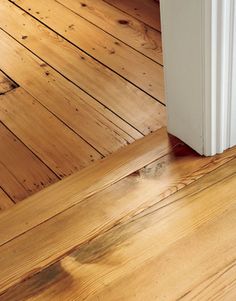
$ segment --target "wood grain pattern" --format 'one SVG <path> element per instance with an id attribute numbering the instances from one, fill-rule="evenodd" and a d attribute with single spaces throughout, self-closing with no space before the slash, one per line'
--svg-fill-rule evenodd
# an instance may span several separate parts
<path id="1" fill-rule="evenodd" d="M 9 208 L 13 206 L 14 204 L 14 203 L 3 190 L 0 186 L 0 212 Z"/>
<path id="2" fill-rule="evenodd" d="M 2 68 L 10 73 L 12 77 L 18 79 L 21 86 L 25 89 L 46 107 L 62 120 L 82 137 L 102 153 L 107 154 L 112 152 L 124 145 L 131 142 L 135 139 L 142 137 L 140 133 L 133 129 L 128 124 L 117 117 L 81 90 L 65 79 L 59 74 L 5 34 L 5 32 L 0 33 L 2 39 L 0 47 L 5 56 L 5 60 L 0 63 Z M 113 107 L 119 108 L 118 113 L 124 117 L 129 115 L 134 121 L 134 117 L 125 105 L 125 99 L 123 100 L 124 108 L 121 103 L 120 107 L 111 97 Z M 148 118 L 145 112 L 139 120 L 137 117 L 137 123 L 143 128 L 147 128 Z M 130 109 L 134 109 L 138 115 L 142 110 L 136 106 L 136 109 L 132 103 Z M 160 127 L 164 122 L 157 121 L 155 127 Z M 141 119 L 145 113 L 146 115 L 146 121 Z M 156 112 L 164 115 L 164 107 L 161 112 Z M 158 115 L 154 117 L 158 121 Z M 119 129 L 120 126 L 125 130 Z M 14 68 L 17 64 L 18 68 Z M 24 70 L 23 75 L 21 70 Z"/>
<path id="3" fill-rule="evenodd" d="M 65 179 L 60 183 L 52 185 L 38 194 L 32 196 L 16 206 L 10 213 L 2 214 L 0 221 L 0 228 L 8 229 L 0 234 L 0 245 L 1 245 L 24 232 L 41 223 L 76 204 L 81 202 L 88 197 L 98 192 L 125 177 L 136 170 L 169 153 L 179 141 L 174 138 L 170 140 L 165 129 L 161 130 L 135 142 L 100 161 L 96 162 L 90 166 L 75 174 Z M 11 223 L 13 219 L 16 223 Z"/>
<path id="4" fill-rule="evenodd" d="M 91 140 L 96 139 L 93 134 L 91 138 L 91 128 L 97 128 L 97 144 L 102 143 L 102 134 L 98 135 L 107 123 L 106 129 L 108 132 L 110 127 L 115 134 L 117 130 L 120 135 L 122 135 L 118 129 L 111 125 L 111 122 L 116 123 L 131 135 L 140 138 L 140 134 L 135 131 L 125 123 L 125 125 L 113 115 L 112 121 L 107 122 L 101 116 L 100 129 L 95 125 L 100 120 L 97 112 L 89 108 L 92 106 L 98 111 L 104 114 L 106 118 L 111 118 L 109 113 L 103 113 L 107 111 L 86 94 L 64 78 L 4 33 L 0 32 L 2 41 L 1 46 L 2 51 L 5 55 L 5 59 L 0 65 L 2 69 L 7 71 L 13 78 L 17 78 L 21 86 L 23 87 L 69 125 L 76 130 L 80 129 L 80 135 L 82 136 L 92 144 Z M 86 73 L 86 83 L 93 86 L 94 91 L 93 93 L 103 104 L 136 128 L 142 133 L 146 134 L 161 127 L 166 124 L 165 108 L 141 91 L 117 77 L 114 83 L 110 72 L 106 73 L 106 77 L 101 76 L 100 69 L 96 72 L 96 79 L 97 85 L 94 85 L 94 79 L 90 77 L 90 70 L 94 76 L 95 67 L 93 63 L 89 69 L 85 69 Z M 61 67 L 73 73 L 78 72 L 77 68 L 71 66 L 71 60 L 75 67 L 78 61 L 85 61 L 79 56 L 78 60 L 74 60 L 73 52 L 63 52 L 63 42 L 56 49 L 56 53 L 50 51 L 51 56 L 51 60 L 60 61 Z M 80 104 L 83 115 L 89 116 L 86 123 L 82 121 L 83 126 L 76 126 L 81 119 L 76 110 Z M 42 50 L 41 54 L 49 55 L 45 48 L 45 44 L 37 43 L 36 48 Z M 47 46 L 56 44 L 55 40 L 46 39 Z M 89 113 L 82 110 L 84 101 L 88 107 Z M 62 103 L 59 108 L 55 103 L 54 98 Z M 103 131 L 104 139 L 109 141 L 109 137 Z M 92 122 L 88 129 L 84 126 L 88 122 Z M 109 83 L 109 91 L 103 88 Z M 64 55 L 58 57 L 57 53 L 61 53 L 61 50 Z M 69 109 L 71 115 L 64 115 Z M 64 109 L 59 110 L 64 102 Z M 21 69 L 25 71 L 22 77 Z M 20 66 L 16 71 L 15 65 Z M 81 131 L 87 129 L 86 134 Z M 128 136 L 123 133 L 124 139 Z M 111 144 L 117 145 L 114 140 Z M 47 88 L 42 90 L 42 85 Z M 79 81 L 83 77 L 77 77 Z M 13 35 L 15 30 L 11 31 Z M 66 43 L 65 47 L 69 46 Z M 110 82 L 113 82 L 111 87 Z M 47 98 L 50 94 L 50 99 Z"/>
<path id="5" fill-rule="evenodd" d="M 0 122 L 0 141 L 1 139 L 0 148 L 0 180 L 1 186 L 8 194 L 14 202 L 20 201 L 53 183 L 57 182 L 59 180 L 52 171 L 45 165 L 15 136 Z M 2 105 L 3 98 L 10 93 L 0 96 L 0 105 Z"/>
<path id="6" fill-rule="evenodd" d="M 160 7 L 159 2 L 158 0 L 134 0 L 130 1 L 122 0 L 103 0 L 106 2 L 120 9 L 125 12 L 126 12 L 145 23 L 159 31 L 161 31 L 160 11 Z"/>
<path id="7" fill-rule="evenodd" d="M 50 273 L 50 269 L 42 276 L 45 282 L 31 281 L 36 286 L 30 287 L 25 286 L 21 294 L 25 294 L 36 291 L 36 299 L 38 293 L 45 293 L 42 300 L 57 300 L 58 296 L 64 300 L 80 300 L 101 298 L 101 300 L 136 300 L 137 294 L 137 289 L 144 278 L 148 279 L 140 294 L 139 300 L 143 300 L 147 296 L 154 300 L 153 295 L 158 292 L 153 282 L 157 272 L 162 266 L 161 257 L 165 261 L 172 252 L 172 245 L 180 245 L 176 251 L 180 255 L 185 245 L 181 249 L 181 241 L 186 238 L 186 243 L 192 240 L 191 234 L 196 232 L 200 228 L 200 234 L 207 233 L 201 229 L 206 227 L 214 237 L 213 243 L 216 248 L 219 240 L 215 227 L 221 230 L 222 216 L 226 215 L 228 219 L 223 230 L 226 236 L 222 241 L 222 247 L 227 250 L 226 246 L 234 247 L 235 237 L 230 229 L 230 225 L 236 228 L 236 222 L 234 214 L 236 192 L 234 188 L 236 180 L 235 174 L 236 170 L 235 151 L 231 157 L 231 161 L 208 176 L 202 178 L 200 183 L 195 183 L 163 200 L 158 199 L 160 189 L 157 180 L 162 181 L 159 161 L 146 168 L 139 174 L 135 174 L 99 193 L 18 237 L 4 245 L 0 249 L 2 256 L 0 260 L 0 286 L 2 291 L 32 275 L 77 247 L 78 251 L 64 258 L 56 268 L 63 267 L 56 271 L 51 283 L 45 275 Z M 173 282 L 179 277 L 179 272 L 173 273 L 169 264 L 170 271 L 165 278 L 165 272 L 158 274 L 161 282 L 158 286 L 161 294 L 167 293 L 162 286 L 164 280 L 168 282 L 170 275 Z M 176 290 L 167 291 L 173 300 L 181 294 L 187 291 L 184 285 Z M 63 281 L 68 281 L 67 275 L 71 277 L 72 282 L 65 290 Z M 229 252 L 227 262 L 231 262 L 235 252 Z M 228 193 L 222 198 L 222 184 Z M 169 175 L 173 173 L 167 167 L 163 174 Z M 201 254 L 207 254 L 203 243 Z M 208 172 L 212 167 L 208 163 L 205 167 Z M 131 274 L 133 280 L 131 284 L 127 279 Z M 180 260 L 175 260 L 176 265 L 180 268 Z M 192 177 L 200 172 L 192 170 Z M 172 183 L 179 182 L 173 175 Z M 179 181 L 183 180 L 183 175 L 179 173 Z M 210 244 L 211 240 L 205 238 L 204 242 Z M 193 240 L 199 243 L 200 239 L 196 239 L 193 234 Z M 215 268 L 219 268 L 222 264 L 221 260 Z M 47 294 L 53 287 L 53 294 Z M 220 224 L 214 222 L 219 218 Z M 196 259 L 202 260 L 200 254 Z M 192 258 L 191 251 L 188 260 Z M 199 277 L 201 273 L 194 273 Z M 60 294 L 54 292 L 58 289 Z M 59 281 L 59 286 L 54 285 Z M 127 288 L 132 285 L 132 290 Z M 174 184 L 169 183 L 166 187 Z M 151 269 L 152 264 L 155 268 Z"/>
<path id="8" fill-rule="evenodd" d="M 0 95 L 4 94 L 8 92 L 17 87 L 17 84 L 15 83 L 10 79 L 0 70 Z"/>
<path id="9" fill-rule="evenodd" d="M 164 82 L 163 67 L 149 59 L 99 28 L 73 12 L 54 0 L 44 0 L 40 1 L 34 0 L 16 0 L 12 1 L 24 9 L 32 15 L 64 37 L 99 61 L 113 70 L 134 84 L 160 101 L 164 103 Z"/>
<path id="10" fill-rule="evenodd" d="M 80 1 L 68 0 L 56 0 L 60 3 L 64 5 L 92 23 L 100 28 L 104 30 L 111 35 L 122 41 L 158 63 L 163 64 L 161 34 L 159 31 L 155 30 L 144 23 L 129 15 L 101 0 L 91 1 L 93 0 L 84 0 L 82 4 Z"/>
<path id="11" fill-rule="evenodd" d="M 96 160 L 101 159 L 101 155 L 47 110 L 22 88 L 18 88 L 18 89 L 7 94 L 1 99 L 0 106 L 0 118 L 14 134 L 49 167 L 60 178 L 70 175 L 79 170 L 87 166 Z"/>

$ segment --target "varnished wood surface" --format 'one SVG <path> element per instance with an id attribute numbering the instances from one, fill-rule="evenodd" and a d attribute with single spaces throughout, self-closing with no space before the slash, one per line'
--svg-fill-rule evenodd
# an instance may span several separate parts
<path id="1" fill-rule="evenodd" d="M 4 94 L 16 88 L 17 87 L 16 83 L 15 83 L 0 70 L 0 95 Z"/>
<path id="2" fill-rule="evenodd" d="M 160 13 L 159 1 L 157 0 L 134 0 L 130 1 L 124 0 L 103 0 L 106 2 L 113 6 L 114 6 L 129 14 L 134 17 L 159 31 L 161 31 Z"/>
<path id="3" fill-rule="evenodd" d="M 148 93 L 160 101 L 164 103 L 164 87 L 163 68 L 161 65 L 153 63 L 152 61 L 130 47 L 93 24 L 54 0 L 44 0 L 40 1 L 34 0 L 14 0 L 13 2 L 17 4 L 26 11 L 67 39 L 82 50 L 89 54 L 96 59 Z"/>
<path id="4" fill-rule="evenodd" d="M 72 0 L 59 0 L 57 1 L 69 8 L 87 20 L 94 24 L 95 24 L 113 36 L 131 46 L 146 56 L 154 60 L 158 63 L 163 64 L 162 52 L 161 35 L 160 31 L 155 30 L 148 26 L 144 23 L 135 18 L 128 14 L 116 8 L 101 0 L 91 1 L 93 0 L 85 0 L 81 5 L 81 2 Z"/>
<path id="5" fill-rule="evenodd" d="M 150 47 L 152 40 L 159 44 L 158 2 L 153 0 L 143 1 L 86 0 L 82 2 L 74 0 L 64 1 L 2 0 L 0 7 L 0 50 L 1 54 L 0 69 L 0 145 L 0 301 L 79 301 L 83 300 L 168 301 L 178 300 L 221 301 L 236 300 L 235 240 L 236 222 L 235 214 L 236 202 L 236 148 L 214 157 L 201 157 L 178 140 L 166 134 L 165 107 L 154 98 L 163 101 L 161 95 L 163 88 L 148 86 L 156 81 L 162 82 L 161 53 Z"/>
<path id="6" fill-rule="evenodd" d="M 123 178 L 136 170 L 165 155 L 171 152 L 174 147 L 180 142 L 174 138 L 170 139 L 167 135 L 165 128 L 133 143 L 101 161 L 95 163 L 70 177 L 67 178 L 58 185 L 52 185 L 39 193 L 32 196 L 16 206 L 11 212 L 3 213 L 0 219 L 0 229 L 7 229 L 4 231 L 0 232 L 0 245 L 1 245 L 39 224 L 44 222 L 52 217 L 82 201 L 88 197 L 98 192 Z M 13 219 L 16 223 L 11 223 Z"/>
<path id="7" fill-rule="evenodd" d="M 28 93 L 24 90 L 20 88 L 7 94 L 1 99 L 0 114 L 0 118 L 7 127 L 31 150 L 60 178 L 70 175 L 90 164 L 96 160 L 101 159 L 101 155 L 97 151 L 67 127 L 65 127 L 63 123 L 47 110 Z"/>
<path id="8" fill-rule="evenodd" d="M 1 136 L 0 151 L 1 154 L 0 159 L 0 180 L 1 186 L 8 194 L 14 202 L 20 201 L 53 183 L 58 182 L 58 177 L 32 152 L 13 134 L 0 122 L 0 138 Z M 28 166 L 24 165 L 27 161 Z M 0 96 L 0 101 L 2 104 L 2 100 Z"/>
<path id="9" fill-rule="evenodd" d="M 76 1 L 65 2 L 52 0 L 43 2 L 35 1 L 14 1 L 2 0 L 0 8 L 0 48 L 2 60 L 0 60 L 0 120 L 34 156 L 38 158 L 54 174 L 56 180 L 69 175 L 99 159 L 112 153 L 154 131 L 166 126 L 166 117 L 165 106 L 160 103 L 164 101 L 164 92 L 161 41 L 161 33 L 157 30 L 101 0 L 93 1 L 88 0 L 82 4 Z M 31 189 L 19 194 L 22 188 L 16 179 L 12 183 L 7 191 L 14 201 L 22 200 L 37 191 Z M 15 155 L 15 164 L 24 165 L 25 175 L 30 174 L 30 162 L 25 155 L 24 162 L 16 163 L 19 157 Z M 129 21 L 129 25 L 123 23 L 124 19 Z M 38 185 L 40 191 L 45 185 Z M 35 126 L 35 131 L 30 130 Z M 3 173 L 8 173 L 5 169 Z"/>
<path id="10" fill-rule="evenodd" d="M 59 71 L 84 90 L 97 99 L 107 107 L 136 128 L 141 132 L 145 134 L 162 126 L 165 121 L 165 111 L 162 105 L 141 91 L 110 71 L 94 61 L 88 56 L 66 41 L 62 39 L 58 39 L 57 35 L 43 27 L 39 27 L 37 22 L 32 18 L 25 14 L 18 8 L 11 4 L 7 3 L 3 0 L 1 7 L 3 17 L 2 20 L 5 29 L 8 33 L 34 52 L 49 64 Z M 48 81 L 52 84 L 57 86 L 61 83 L 58 93 L 62 90 L 69 97 L 73 96 L 73 92 L 75 88 L 70 88 L 71 92 L 65 89 L 73 85 L 56 73 L 41 62 L 41 68 L 31 61 L 31 56 L 35 61 L 35 57 L 23 47 L 2 33 L 2 51 L 8 59 L 1 63 L 0 67 L 14 78 L 19 78 L 18 81 L 25 89 L 30 89 L 31 85 L 27 82 L 27 86 L 24 85 L 23 81 L 27 80 L 33 69 L 40 73 L 40 69 L 45 83 L 48 87 Z M 18 76 L 17 70 L 13 69 L 14 63 L 18 64 L 19 68 L 25 70 L 25 76 L 23 79 Z M 27 38 L 22 40 L 22 32 Z M 88 131 L 91 132 L 94 127 L 90 126 Z M 51 83 L 53 76 L 56 83 Z M 18 52 L 18 58 L 13 52 Z M 50 92 L 51 98 L 54 96 L 50 90 Z M 48 72 L 48 77 L 45 76 L 45 72 Z M 17 30 L 20 25 L 21 31 Z M 96 85 L 93 83 L 96 78 Z M 134 69 L 130 65 L 130 70 Z M 109 89 L 104 89 L 107 85 Z M 38 43 L 39 38 L 42 42 Z M 40 77 L 37 81 L 42 80 Z M 154 77 L 158 77 L 156 73 Z M 77 93 L 81 93 L 76 89 Z M 38 73 L 35 77 L 38 78 Z M 81 130 L 84 128 L 80 126 Z M 21 58 L 24 58 L 22 62 Z"/>
<path id="11" fill-rule="evenodd" d="M 2 188 L 0 186 L 0 212 L 9 208 L 14 205 L 13 201 L 10 198 Z"/>
<path id="12" fill-rule="evenodd" d="M 235 189 L 236 155 L 235 150 L 230 150 L 223 155 L 212 158 L 201 158 L 186 147 L 179 145 L 174 152 L 161 158 L 137 172 L 90 197 L 47 221 L 31 229 L 1 246 L 0 270 L 0 287 L 2 292 L 8 289 L 0 298 L 0 300 L 16 300 L 20 297 L 24 300 L 94 300 L 170 300 L 176 300 L 185 296 L 198 296 L 199 292 L 204 296 L 212 295 L 207 286 L 215 276 L 231 266 L 235 259 L 235 234 L 236 222 L 234 214 L 236 193 Z M 230 272 L 230 279 L 226 277 L 228 282 L 234 278 Z M 52 262 L 59 261 L 47 268 Z M 193 277 L 180 276 L 188 274 Z M 220 252 L 226 253 L 226 258 Z"/>

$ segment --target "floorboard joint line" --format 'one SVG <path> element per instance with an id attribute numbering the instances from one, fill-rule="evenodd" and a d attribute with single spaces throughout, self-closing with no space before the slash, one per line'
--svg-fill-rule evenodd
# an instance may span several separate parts
<path id="1" fill-rule="evenodd" d="M 14 2 L 14 0 L 8 0 L 10 3 L 16 6 L 27 14 L 46 27 L 50 30 L 52 31 L 65 40 L 78 49 L 93 59 L 97 62 L 117 75 L 137 88 L 144 93 L 150 97 L 155 101 L 164 106 L 166 106 L 166 104 L 161 101 L 147 92 L 148 91 L 145 91 L 140 87 L 124 76 L 123 76 L 104 63 L 99 60 L 89 53 L 81 48 L 58 32 L 51 28 L 45 23 L 41 20 L 32 15 L 26 10 Z M 5 32 L 7 33 L 1 26 L 0 28 Z M 25 46 L 18 41 L 18 43 L 19 43 L 26 48 Z M 58 72 L 55 68 L 52 67 L 52 68 Z M 31 51 L 32 53 L 36 55 L 35 53 Z M 163 66 L 161 65 L 157 63 L 158 65 Z M 63 5 L 61 4 L 60 4 L 61 6 Z"/>

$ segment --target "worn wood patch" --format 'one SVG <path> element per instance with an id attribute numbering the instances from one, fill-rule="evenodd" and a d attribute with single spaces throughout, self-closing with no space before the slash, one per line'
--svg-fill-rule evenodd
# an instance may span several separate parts
<path id="1" fill-rule="evenodd" d="M 12 90 L 20 86 L 17 85 L 19 84 L 17 84 L 12 80 L 8 77 L 0 70 L 0 95 L 4 94 L 11 91 Z"/>

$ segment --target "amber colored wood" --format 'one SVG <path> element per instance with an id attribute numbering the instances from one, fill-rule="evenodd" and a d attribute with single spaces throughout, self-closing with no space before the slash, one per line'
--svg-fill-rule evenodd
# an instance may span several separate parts
<path id="1" fill-rule="evenodd" d="M 13 2 L 17 4 L 39 20 L 54 30 L 99 61 L 110 68 L 160 101 L 164 103 L 164 82 L 163 67 L 149 59 L 125 44 L 73 12 L 54 0 L 39 0 L 14 0 Z M 1 14 L 5 15 L 6 13 L 4 7 L 1 6 Z M 9 11 L 8 16 L 11 15 Z M 22 31 L 22 35 L 25 35 Z"/>
<path id="2" fill-rule="evenodd" d="M 10 214 L 2 214 L 0 221 L 0 228 L 8 229 L 0 234 L 0 245 L 19 235 L 59 213 L 82 201 L 88 197 L 96 193 L 125 177 L 136 170 L 169 153 L 179 141 L 174 138 L 170 140 L 164 128 L 133 143 L 100 161 L 96 162 L 90 166 L 71 176 L 63 180 L 60 185 L 52 185 L 38 194 L 32 196 L 23 202 L 19 204 L 12 210 Z M 11 222 L 15 219 L 15 223 Z"/>
<path id="3" fill-rule="evenodd" d="M 0 122 L 0 179 L 1 187 L 4 189 L 14 202 L 20 201 L 53 183 L 58 181 L 58 179 L 54 173 L 45 165 L 15 136 Z M 10 93 L 0 96 L 0 107 L 2 104 L 3 98 Z M 31 126 L 29 130 L 33 130 Z"/>
<path id="4" fill-rule="evenodd" d="M 134 17 L 138 19 L 159 31 L 161 31 L 160 12 L 160 8 L 159 1 L 157 0 L 134 0 L 130 1 L 124 0 L 103 0 L 106 2 L 118 8 Z"/>
<path id="5" fill-rule="evenodd" d="M 10 79 L 0 70 L 0 95 L 4 94 L 12 90 L 13 89 L 14 89 L 18 86 Z"/>
<path id="6" fill-rule="evenodd" d="M 55 172 L 59 178 L 70 175 L 79 170 L 87 166 L 96 160 L 101 159 L 101 155 L 65 125 L 39 103 L 29 94 L 21 88 L 19 88 L 7 94 L 1 99 L 0 106 L 0 118 L 14 134 L 48 166 Z"/>
<path id="7" fill-rule="evenodd" d="M 109 132 L 109 126 L 115 134 L 117 130 L 121 136 L 119 131 L 111 125 L 111 122 L 121 124 L 125 132 L 126 128 L 136 138 L 141 136 L 137 132 L 130 128 L 127 124 L 123 125 L 119 118 L 111 117 L 105 108 L 97 103 L 86 94 L 64 78 L 47 65 L 32 54 L 1 30 L 1 51 L 5 54 L 5 58 L 0 64 L 1 68 L 9 73 L 13 78 L 17 78 L 20 84 L 24 88 L 77 132 L 86 140 L 95 146 L 91 140 L 96 139 L 98 146 L 104 141 L 109 141 L 109 137 L 104 132 L 103 127 L 108 123 L 105 129 Z M 165 108 L 160 104 L 141 91 L 123 81 L 122 85 L 113 85 L 114 89 L 110 90 L 104 89 L 105 81 L 100 82 L 99 75 L 97 73 L 96 81 L 100 88 L 95 87 L 94 93 L 98 95 L 102 90 L 101 100 L 104 104 L 121 117 L 140 131 L 146 134 L 161 127 L 166 124 Z M 88 107 L 89 103 L 96 110 L 102 113 L 106 117 L 111 119 L 110 123 L 106 122 L 102 116 L 100 123 L 98 113 Z M 63 66 L 72 65 L 65 59 L 70 57 L 69 53 L 64 53 L 64 57 L 60 57 L 60 61 Z M 106 82 L 114 81 L 109 76 L 107 72 Z M 90 131 L 96 127 L 96 138 Z M 80 111 L 85 115 L 82 120 Z M 86 104 L 86 110 L 84 113 L 84 101 Z M 62 44 L 61 47 L 56 49 L 60 52 L 63 45 Z M 111 144 L 117 145 L 113 139 Z M 88 84 L 91 78 L 86 78 Z M 37 47 L 41 47 L 41 42 Z M 80 105 L 80 110 L 76 110 Z M 99 121 L 99 126 L 95 124 Z M 17 64 L 18 68 L 14 68 Z M 58 57 L 54 54 L 53 57 Z M 23 75 L 21 70 L 24 70 Z M 57 104 L 54 100 L 57 99 Z M 58 102 L 61 102 L 59 107 Z M 88 122 L 88 127 L 85 126 Z M 87 74 L 89 75 L 89 69 Z"/>
<path id="8" fill-rule="evenodd" d="M 224 165 L 223 169 L 217 169 L 216 173 L 207 180 L 204 185 L 195 187 L 187 191 L 193 195 L 188 198 L 184 188 L 181 195 L 173 194 L 173 199 L 169 200 L 164 197 L 184 187 L 196 179 L 218 167 L 227 158 L 220 156 L 216 159 L 208 158 L 202 158 L 190 152 L 189 163 L 180 149 L 179 161 L 169 157 L 170 165 L 166 165 L 161 159 L 139 173 L 134 174 L 85 200 L 10 241 L 0 247 L 0 251 L 4 260 L 0 258 L 0 291 L 4 291 L 11 286 L 31 276 L 67 254 L 75 248 L 82 247 L 81 259 L 86 268 L 87 256 L 92 252 L 92 264 L 89 274 L 97 275 L 96 264 L 97 249 L 87 247 L 87 244 L 95 239 L 108 234 L 110 240 L 100 243 L 101 248 L 106 248 L 107 244 L 112 246 L 114 241 L 119 241 L 120 236 L 116 237 L 116 225 L 121 225 L 124 230 L 126 223 L 133 225 L 133 218 L 139 220 L 138 214 L 146 216 L 144 209 L 148 211 L 147 216 L 152 216 L 152 211 L 157 212 L 155 231 L 146 233 L 146 239 L 141 239 L 147 218 L 144 223 L 138 223 L 135 233 L 139 238 L 131 248 L 132 254 L 128 248 L 127 258 L 133 259 L 130 263 L 131 267 L 139 266 L 139 261 L 136 257 L 135 248 L 141 252 L 141 247 L 145 241 L 148 249 L 148 237 L 151 241 L 151 249 L 153 253 L 156 246 L 162 241 L 161 246 L 166 242 L 167 246 L 179 239 L 185 234 L 191 233 L 196 228 L 195 223 L 206 222 L 205 219 L 215 218 L 220 213 L 225 211 L 231 205 L 235 204 L 236 193 L 235 188 L 235 178 L 236 164 L 234 160 Z M 105 266 L 110 267 L 107 260 L 101 267 L 100 273 L 105 273 L 103 281 L 111 281 L 113 277 L 105 276 L 111 273 Z M 221 201 L 222 183 L 215 184 L 215 189 L 208 188 L 211 181 L 215 182 L 222 181 L 224 186 L 228 193 L 225 199 Z M 83 287 L 84 279 L 80 273 L 80 285 L 76 291 L 82 293 L 78 296 L 78 300 L 85 298 L 83 294 L 87 290 Z M 188 171 L 180 171 L 180 166 L 184 165 L 185 160 L 190 167 Z M 232 160 L 236 155 L 235 150 L 228 154 L 228 160 Z M 130 230 L 129 225 L 127 231 L 122 232 L 122 236 L 129 238 Z M 122 269 L 125 263 L 121 258 L 116 267 Z M 193 212 L 196 210 L 195 216 L 196 222 L 190 218 L 189 212 Z M 115 232 L 110 235 L 108 231 L 114 227 Z M 122 252 L 122 241 L 117 253 Z M 171 229 L 170 224 L 173 228 L 178 221 L 178 228 Z M 199 192 L 199 202 L 194 200 Z M 161 235 L 159 240 L 155 241 L 157 235 Z M 139 255 L 144 261 L 147 257 Z M 152 227 L 154 226 L 154 221 L 151 217 Z M 182 199 L 179 206 L 178 198 Z M 162 233 L 167 228 L 165 234 L 167 238 Z M 119 275 L 125 275 L 123 270 Z M 44 194 L 43 198 L 49 199 Z M 209 195 L 210 201 L 206 202 Z M 208 212 L 209 207 L 214 207 Z M 131 232 L 131 243 L 133 233 Z M 183 212 L 180 211 L 183 206 Z M 25 219 L 30 223 L 29 219 Z"/>
<path id="9" fill-rule="evenodd" d="M 3 32 L 0 33 L 2 39 L 0 47 L 5 56 L 5 60 L 0 63 L 2 68 L 8 71 L 13 78 L 17 78 L 22 86 L 42 104 L 51 111 L 88 142 L 105 155 L 114 151 L 126 144 L 135 141 L 130 135 L 134 135 L 135 139 L 142 137 L 142 135 L 109 111 L 103 106 L 98 103 L 81 90 L 65 79 L 59 74 L 20 45 Z M 122 116 L 130 116 L 134 121 L 136 117 L 127 108 L 123 108 L 121 102 L 120 108 L 117 102 L 115 103 L 111 97 L 111 101 L 119 110 Z M 146 123 L 148 119 L 146 114 L 146 121 L 141 119 L 145 113 L 136 120 L 142 128 L 147 128 Z M 141 109 L 131 103 L 130 109 L 138 115 Z M 165 123 L 157 121 L 155 127 L 160 127 Z M 164 114 L 164 106 L 162 112 L 156 110 L 156 113 Z M 121 125 L 125 130 L 118 129 Z M 126 134 L 125 129 L 131 134 Z M 154 118 L 158 121 L 158 115 Z M 18 68 L 14 68 L 17 64 Z M 24 70 L 23 74 L 21 70 Z"/>
<path id="10" fill-rule="evenodd" d="M 14 205 L 14 203 L 2 189 L 0 186 L 0 212 L 9 208 Z"/>
<path id="11" fill-rule="evenodd" d="M 229 298 L 235 295 L 235 232 L 236 228 L 235 209 L 235 172 L 236 164 L 235 159 L 222 167 L 217 169 L 176 193 L 135 216 L 131 216 L 108 230 L 81 244 L 77 249 L 49 267 L 31 277 L 27 280 L 12 287 L 0 297 L 1 301 L 32 300 L 55 301 L 59 299 L 64 301 L 79 300 L 203 300 L 233 300 Z M 222 185 L 227 189 L 228 193 L 222 197 Z M 147 180 L 150 175 L 147 169 L 145 175 Z M 156 173 L 156 167 L 150 171 Z M 110 207 L 115 203 L 111 200 Z M 115 190 L 119 195 L 119 190 Z M 94 204 L 90 204 L 92 209 Z"/>
<path id="12" fill-rule="evenodd" d="M 158 63 L 163 64 L 162 51 L 161 34 L 159 31 L 155 30 L 144 23 L 129 15 L 101 0 L 84 0 L 82 3 L 78 1 L 70 0 L 58 0 L 56 1 L 64 5 L 92 23 L 100 28 L 104 30 L 111 35 L 124 42 L 146 56 L 152 59 Z"/>

